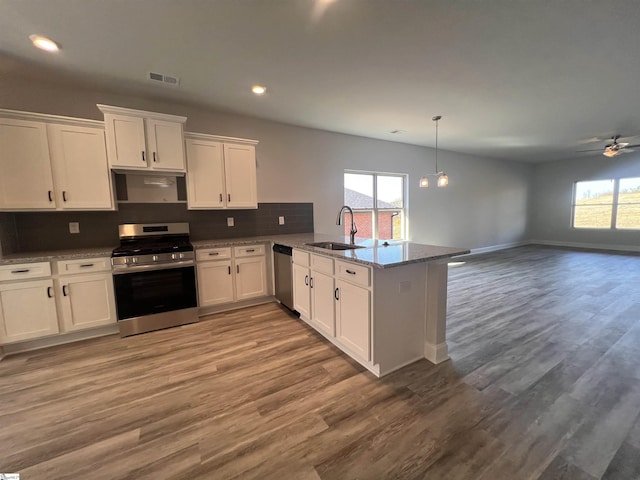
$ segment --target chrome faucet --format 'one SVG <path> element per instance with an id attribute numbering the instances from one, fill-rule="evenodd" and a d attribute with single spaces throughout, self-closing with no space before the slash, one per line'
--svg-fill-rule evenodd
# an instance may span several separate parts
<path id="1" fill-rule="evenodd" d="M 354 218 L 354 214 L 352 208 L 344 204 L 339 211 L 336 222 L 336 225 L 341 225 L 341 217 L 344 210 L 348 210 L 351 215 L 350 241 L 351 244 L 355 244 L 355 236 L 357 232 L 357 229 Z"/>

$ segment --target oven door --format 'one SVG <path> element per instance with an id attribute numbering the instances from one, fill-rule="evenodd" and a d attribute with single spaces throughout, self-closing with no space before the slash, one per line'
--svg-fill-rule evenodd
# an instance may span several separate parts
<path id="1" fill-rule="evenodd" d="M 169 267 L 157 269 L 149 269 L 122 273 L 114 271 L 114 284 L 118 319 L 123 320 L 131 318 L 189 308 L 197 307 L 197 299 L 195 275 L 195 267 L 191 265 L 174 268 Z"/>

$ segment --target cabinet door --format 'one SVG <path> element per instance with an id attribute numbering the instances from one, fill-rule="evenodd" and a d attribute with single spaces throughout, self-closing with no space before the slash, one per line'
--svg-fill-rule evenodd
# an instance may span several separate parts
<path id="1" fill-rule="evenodd" d="M 309 320 L 311 317 L 311 306 L 309 282 L 310 276 L 310 272 L 308 268 L 294 263 L 292 271 L 293 275 L 293 295 L 294 309 L 300 314 L 301 318 Z"/>
<path id="2" fill-rule="evenodd" d="M 108 167 L 104 131 L 101 127 L 90 127 L 55 124 L 49 124 L 48 129 L 51 152 L 51 158 L 56 187 L 57 204 L 64 209 L 85 209 L 89 210 L 110 209 L 114 208 L 110 171 Z"/>
<path id="3" fill-rule="evenodd" d="M 334 281 L 333 277 L 316 271 L 311 271 L 311 289 L 312 307 L 311 305 L 312 319 L 318 328 L 331 336 L 335 336 L 334 285 Z"/>
<path id="4" fill-rule="evenodd" d="M 0 209 L 55 209 L 54 191 L 47 136 L 45 123 L 39 122 L 5 119 L 0 119 Z"/>
<path id="5" fill-rule="evenodd" d="M 207 209 L 224 208 L 226 201 L 224 174 L 223 144 L 218 142 L 194 139 L 186 139 L 187 159 L 187 204 L 189 209 Z"/>
<path id="6" fill-rule="evenodd" d="M 336 280 L 336 338 L 348 349 L 366 361 L 370 361 L 370 327 L 371 329 L 370 293 L 367 289 L 353 285 L 342 280 Z"/>
<path id="7" fill-rule="evenodd" d="M 143 118 L 134 116 L 111 114 L 105 114 L 104 117 L 109 163 L 112 168 L 132 168 L 139 169 L 148 167 L 145 139 L 144 124 Z"/>
<path id="8" fill-rule="evenodd" d="M 232 208 L 257 208 L 257 194 L 256 171 L 255 146 L 249 145 L 237 145 L 224 143 L 224 155 L 227 201 L 227 207 Z"/>
<path id="9" fill-rule="evenodd" d="M 154 119 L 146 119 L 147 137 L 147 141 L 149 157 L 149 164 L 153 170 L 185 171 L 185 163 L 184 144 L 182 124 L 178 122 L 173 122 Z"/>
<path id="10" fill-rule="evenodd" d="M 13 283 L 0 285 L 0 343 L 6 343 L 36 338 L 58 333 L 57 315 L 52 280 L 43 280 Z"/>
<path id="11" fill-rule="evenodd" d="M 201 307 L 234 302 L 234 292 L 232 262 L 228 261 L 200 262 L 197 265 L 198 295 L 200 308 Z"/>
<path id="12" fill-rule="evenodd" d="M 258 257 L 249 257 L 239 258 L 235 260 L 236 272 L 236 299 L 240 300 L 267 295 L 266 278 L 266 260 L 264 256 Z"/>
<path id="13" fill-rule="evenodd" d="M 58 298 L 60 306 L 62 320 L 61 324 L 64 331 L 73 331 L 116 323 L 117 319 L 115 305 L 112 275 L 108 273 L 64 277 L 56 281 Z"/>

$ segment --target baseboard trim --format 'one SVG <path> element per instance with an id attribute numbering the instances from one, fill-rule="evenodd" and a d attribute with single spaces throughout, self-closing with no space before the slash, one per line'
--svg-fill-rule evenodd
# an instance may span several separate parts
<path id="1" fill-rule="evenodd" d="M 198 316 L 202 317 L 215 314 L 239 309 L 247 307 L 259 305 L 278 301 L 272 296 L 268 296 L 266 297 L 261 297 L 232 303 L 228 303 L 204 307 L 199 307 Z"/>
<path id="2" fill-rule="evenodd" d="M 555 241 L 545 240 L 531 240 L 529 244 L 561 247 L 570 248 L 608 251 L 629 252 L 640 252 L 640 246 L 636 245 L 623 245 L 601 244 L 592 243 L 572 242 Z"/>
<path id="3" fill-rule="evenodd" d="M 448 347 L 446 341 L 436 345 L 426 342 L 425 341 L 424 351 L 424 355 L 426 359 L 435 364 L 441 363 L 449 359 L 448 352 Z"/>
<path id="4" fill-rule="evenodd" d="M 517 242 L 514 242 L 483 247 L 472 249 L 471 248 L 470 253 L 456 258 L 460 258 L 466 256 L 474 255 L 498 251 L 528 245 L 532 243 L 531 241 L 521 241 Z"/>
<path id="5" fill-rule="evenodd" d="M 3 356 L 7 356 L 16 354 L 75 342 L 119 333 L 118 324 L 114 324 L 81 331 L 71 332 L 59 334 L 37 339 L 24 341 L 10 344 L 6 344 L 1 347 Z"/>

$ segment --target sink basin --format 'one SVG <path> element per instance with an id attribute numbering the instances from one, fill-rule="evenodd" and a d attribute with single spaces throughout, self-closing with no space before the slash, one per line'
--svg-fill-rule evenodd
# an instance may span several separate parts
<path id="1" fill-rule="evenodd" d="M 363 246 L 333 242 L 317 242 L 313 243 L 307 243 L 306 245 L 325 249 L 334 250 L 349 250 L 353 249 L 364 248 Z"/>

